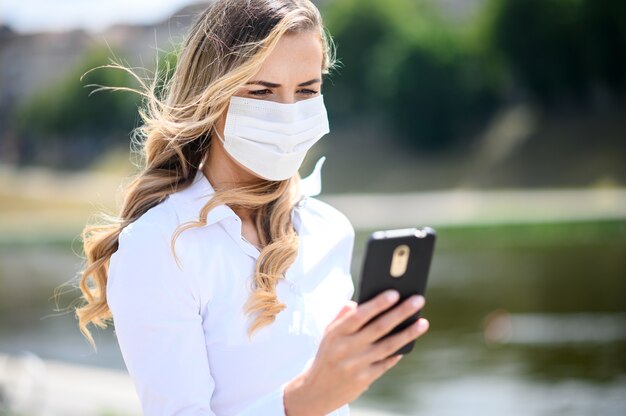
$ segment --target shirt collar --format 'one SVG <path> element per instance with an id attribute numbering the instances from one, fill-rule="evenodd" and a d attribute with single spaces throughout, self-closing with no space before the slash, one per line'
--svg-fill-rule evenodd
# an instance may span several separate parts
<path id="1" fill-rule="evenodd" d="M 211 195 L 216 192 L 202 171 L 202 165 L 201 164 L 190 186 L 173 194 L 183 198 L 184 202 L 184 206 L 182 211 L 185 218 L 181 218 L 182 222 L 198 220 L 199 213 L 201 209 L 206 203 Z M 319 195 L 322 189 L 321 182 L 321 169 L 326 157 L 322 155 L 316 163 L 312 173 L 308 176 L 300 179 L 300 198 L 298 203 L 294 207 L 297 213 L 308 197 Z M 207 213 L 207 225 L 215 223 L 229 217 L 237 217 L 237 215 L 227 204 L 220 204 Z"/>

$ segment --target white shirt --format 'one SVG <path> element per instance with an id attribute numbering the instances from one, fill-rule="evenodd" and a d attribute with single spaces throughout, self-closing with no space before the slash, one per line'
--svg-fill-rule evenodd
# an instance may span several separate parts
<path id="1" fill-rule="evenodd" d="M 177 225 L 198 218 L 199 212 L 215 191 L 200 169 L 191 186 L 173 193 L 122 230 L 117 251 L 110 258 L 106 294 L 122 356 L 139 397 L 145 415 L 193 415 L 284 416 L 283 391 L 286 384 L 310 365 L 317 352 L 323 331 L 354 293 L 350 269 L 354 240 L 354 228 L 345 215 L 330 205 L 313 197 L 321 191 L 321 157 L 310 176 L 302 180 L 302 200 L 292 209 L 291 218 L 299 237 L 298 257 L 277 284 L 276 291 L 279 300 L 287 305 L 272 324 L 258 329 L 249 340 L 246 331 L 253 319 L 244 314 L 242 307 L 250 295 L 255 263 L 260 251 L 241 236 L 241 219 L 225 203 L 209 211 L 206 226 L 184 230 L 176 240 L 176 250 L 182 269 L 178 268 L 170 250 L 170 238 Z M 347 404 L 328 414 L 335 415 L 350 415 Z"/>

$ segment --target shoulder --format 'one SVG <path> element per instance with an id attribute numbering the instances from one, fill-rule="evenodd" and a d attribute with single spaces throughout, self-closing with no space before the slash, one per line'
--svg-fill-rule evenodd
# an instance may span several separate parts
<path id="1" fill-rule="evenodd" d="M 171 195 L 158 204 L 149 209 L 131 223 L 124 227 L 120 234 L 120 240 L 128 243 L 133 242 L 145 244 L 152 247 L 159 246 L 165 247 L 164 242 L 167 242 L 168 250 L 175 233 L 184 222 L 196 219 L 190 215 L 184 210 L 185 206 L 178 200 L 171 197 Z M 185 233 L 181 233 L 176 240 L 176 250 L 177 256 L 181 256 L 179 246 L 189 244 L 184 242 L 189 234 Z"/>
<path id="2" fill-rule="evenodd" d="M 158 234 L 165 234 L 168 230 L 176 225 L 177 216 L 175 210 L 172 206 L 170 199 L 167 198 L 149 209 L 131 223 L 124 227 L 122 234 L 130 236 L 131 234 L 140 238 L 145 234 L 150 234 L 150 236 L 154 236 Z"/>
<path id="3" fill-rule="evenodd" d="M 111 261 L 122 263 L 127 267 L 132 266 L 150 267 L 157 264 L 162 267 L 167 265 L 171 270 L 183 268 L 178 263 L 181 257 L 180 243 L 176 241 L 176 258 L 172 246 L 173 231 L 177 228 L 178 223 L 176 214 L 166 199 L 148 210 L 135 220 L 124 227 L 118 237 L 118 247 Z"/>
<path id="4" fill-rule="evenodd" d="M 149 294 L 154 299 L 160 299 L 166 294 L 188 298 L 191 304 L 197 304 L 198 290 L 195 275 L 194 266 L 187 258 L 177 241 L 175 248 L 175 256 L 171 243 L 171 234 L 169 230 L 175 219 L 166 204 L 161 203 L 147 211 L 137 219 L 123 228 L 118 237 L 118 247 L 109 260 L 107 279 L 107 298 L 113 303 L 119 304 L 140 293 Z"/>
<path id="5" fill-rule="evenodd" d="M 335 229 L 343 231 L 348 236 L 354 237 L 355 231 L 351 222 L 347 216 L 340 210 L 330 204 L 315 197 L 308 197 L 306 203 L 306 210 L 321 221 L 325 225 L 332 227 Z"/>

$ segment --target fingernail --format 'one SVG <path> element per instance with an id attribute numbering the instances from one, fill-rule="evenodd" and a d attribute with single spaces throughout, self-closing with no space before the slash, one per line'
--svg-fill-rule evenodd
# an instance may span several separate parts
<path id="1" fill-rule="evenodd" d="M 420 297 L 418 296 L 416 296 L 411 299 L 411 303 L 413 307 L 418 307 L 420 305 L 421 301 Z"/>
<path id="2" fill-rule="evenodd" d="M 386 292 L 386 297 L 388 301 L 394 301 L 398 299 L 399 295 L 399 293 L 395 290 L 390 290 Z"/>

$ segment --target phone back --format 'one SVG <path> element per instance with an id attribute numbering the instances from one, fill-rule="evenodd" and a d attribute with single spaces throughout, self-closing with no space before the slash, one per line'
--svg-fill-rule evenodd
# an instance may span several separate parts
<path id="1" fill-rule="evenodd" d="M 366 248 L 357 298 L 357 303 L 366 302 L 386 290 L 395 289 L 401 294 L 398 303 L 415 294 L 425 295 L 427 281 L 434 249 L 436 235 L 434 230 L 430 227 L 418 228 L 412 228 L 395 230 L 379 231 L 372 233 L 367 243 Z M 416 321 L 420 315 L 420 310 L 386 334 L 382 339 L 401 331 Z M 411 351 L 415 342 L 413 341 L 398 350 L 393 355 L 406 353 Z M 373 320 L 388 310 L 376 315 Z"/>

